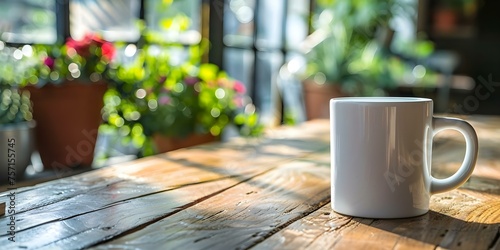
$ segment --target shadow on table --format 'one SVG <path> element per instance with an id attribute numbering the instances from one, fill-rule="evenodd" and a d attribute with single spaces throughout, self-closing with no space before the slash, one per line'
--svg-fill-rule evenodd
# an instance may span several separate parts
<path id="1" fill-rule="evenodd" d="M 500 223 L 490 223 L 470 222 L 455 218 L 445 214 L 431 210 L 427 214 L 412 218 L 384 220 L 372 220 L 360 218 L 353 218 L 353 220 L 365 225 L 407 238 L 448 249 L 492 249 L 499 246 L 500 227 Z"/>

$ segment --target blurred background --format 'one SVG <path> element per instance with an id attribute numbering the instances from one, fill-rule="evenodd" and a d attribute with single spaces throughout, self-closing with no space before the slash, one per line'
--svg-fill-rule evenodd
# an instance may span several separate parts
<path id="1" fill-rule="evenodd" d="M 33 0 L 0 0 L 0 49 L 15 56 L 16 51 L 6 48 L 24 48 L 18 53 L 29 54 L 28 46 L 62 44 L 69 39 L 84 39 L 86 34 L 97 33 L 105 40 L 117 44 L 116 61 L 125 65 L 145 43 L 153 50 L 167 50 L 172 65 L 187 59 L 191 46 L 205 46 L 204 51 L 199 53 L 199 63 L 211 63 L 227 73 L 229 77 L 242 83 L 253 104 L 253 109 L 259 113 L 259 123 L 269 126 L 299 123 L 309 119 L 328 117 L 325 101 L 334 96 L 420 96 L 434 99 L 436 112 L 461 115 L 477 114 L 500 115 L 500 36 L 500 16 L 494 13 L 500 8 L 500 2 L 492 0 L 294 0 Z M 115 138 L 123 132 L 123 120 L 104 115 L 105 123 L 116 129 L 101 129 L 96 154 L 98 159 L 108 159 L 118 155 L 136 155 L 143 142 L 135 140 L 135 145 L 117 144 Z M 142 133 L 146 126 L 142 123 L 140 129 L 130 125 L 127 131 Z M 104 99 L 106 107 L 115 98 Z"/>
<path id="2" fill-rule="evenodd" d="M 233 77 L 248 85 L 251 94 L 264 119 L 273 119 L 275 109 L 281 105 L 279 89 L 274 89 L 282 65 L 296 57 L 304 57 L 303 44 L 305 38 L 323 25 L 331 25 L 337 21 L 350 22 L 364 16 L 370 24 L 362 24 L 369 28 L 387 26 L 394 32 L 391 43 L 382 46 L 408 64 L 395 83 L 394 93 L 401 95 L 426 95 L 444 99 L 439 108 L 443 112 L 454 112 L 453 107 L 464 102 L 464 98 L 473 93 L 479 77 L 499 79 L 500 55 L 500 28 L 496 25 L 500 18 L 494 12 L 500 4 L 491 0 L 448 0 L 428 1 L 424 0 L 354 1 L 296 0 L 292 1 L 238 0 L 175 0 L 169 8 L 158 8 L 163 0 L 23 0 L 16 1 L 0 0 L 0 26 L 1 40 L 8 44 L 54 43 L 69 36 L 80 39 L 88 31 L 100 32 L 107 40 L 137 43 L 140 37 L 140 31 L 136 21 L 144 20 L 148 28 L 154 31 L 163 32 L 159 25 L 162 18 L 183 13 L 189 20 L 189 28 L 180 34 L 163 33 L 162 37 L 188 44 L 199 43 L 204 36 L 211 41 L 211 45 L 207 60 L 222 67 Z M 467 113 L 498 114 L 499 91 L 491 91 L 492 96 Z M 423 52 L 425 57 L 417 55 L 413 58 L 403 56 L 415 53 L 417 41 L 431 41 L 432 51 Z M 438 74 L 438 78 L 425 85 L 418 84 L 422 72 L 417 65 L 423 65 L 429 72 Z M 332 20 L 341 8 L 347 8 L 358 13 L 338 14 L 340 20 Z M 290 113 L 296 119 L 304 119 L 300 113 Z M 441 88 L 450 88 L 441 95 L 437 95 Z M 341 6 L 340 2 L 349 2 L 350 6 Z M 414 68 L 417 74 L 411 74 Z"/>

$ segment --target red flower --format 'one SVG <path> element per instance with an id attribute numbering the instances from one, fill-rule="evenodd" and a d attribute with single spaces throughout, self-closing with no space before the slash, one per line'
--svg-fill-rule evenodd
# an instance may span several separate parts
<path id="1" fill-rule="evenodd" d="M 69 54 L 71 53 L 71 49 L 74 49 L 76 53 L 83 57 L 89 57 L 90 55 L 90 47 L 92 43 L 92 39 L 93 35 L 89 34 L 88 34 L 81 40 L 75 40 L 71 38 L 68 38 L 66 43 L 68 55 Z"/>
<path id="2" fill-rule="evenodd" d="M 69 37 L 66 43 L 68 55 L 72 49 L 78 54 L 83 57 L 87 58 L 92 55 L 91 47 L 95 46 L 96 47 L 101 49 L 102 55 L 105 59 L 109 61 L 113 59 L 116 51 L 114 47 L 111 43 L 104 40 L 99 36 L 94 34 L 86 34 L 83 39 L 79 40 L 75 40 Z"/>
<path id="3" fill-rule="evenodd" d="M 114 45 L 109 42 L 105 42 L 102 46 L 101 48 L 102 52 L 102 56 L 108 60 L 109 61 L 110 61 L 114 58 L 116 51 Z"/>
<path id="4" fill-rule="evenodd" d="M 246 92 L 246 88 L 244 84 L 238 81 L 234 81 L 234 85 L 233 87 L 236 92 L 240 94 L 244 94 Z"/>
<path id="5" fill-rule="evenodd" d="M 51 70 L 55 69 L 54 68 L 55 60 L 51 57 L 47 56 L 44 60 L 44 64 Z"/>

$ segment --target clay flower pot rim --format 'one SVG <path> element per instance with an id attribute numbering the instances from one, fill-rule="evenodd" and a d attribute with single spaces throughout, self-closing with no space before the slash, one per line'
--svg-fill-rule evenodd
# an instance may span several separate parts
<path id="1" fill-rule="evenodd" d="M 94 84 L 104 85 L 108 85 L 104 79 L 97 80 L 99 81 L 94 81 L 83 79 L 77 78 L 79 79 L 65 79 L 58 81 L 46 81 L 45 83 L 41 84 L 40 82 L 36 84 L 31 84 L 24 87 L 33 87 L 39 89 L 43 88 L 47 86 L 60 87 L 70 84 L 93 85 Z"/>

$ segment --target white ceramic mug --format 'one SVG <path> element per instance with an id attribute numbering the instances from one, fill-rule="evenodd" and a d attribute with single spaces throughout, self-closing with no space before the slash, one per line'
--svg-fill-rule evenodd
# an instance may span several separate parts
<path id="1" fill-rule="evenodd" d="M 477 157 L 478 147 L 477 135 L 469 123 L 458 119 L 433 117 L 433 100 L 422 98 L 388 97 L 348 97 L 346 98 L 335 98 L 330 101 L 331 143 L 331 198 L 333 210 L 342 214 L 359 217 L 374 218 L 399 218 L 416 216 L 428 213 L 430 196 L 435 193 L 447 191 L 459 187 L 469 178 L 473 171 Z M 466 152 L 462 166 L 455 174 L 445 179 L 435 179 L 431 174 L 432 139 L 435 134 L 443 129 L 453 129 L 462 133 L 466 142 Z"/>

